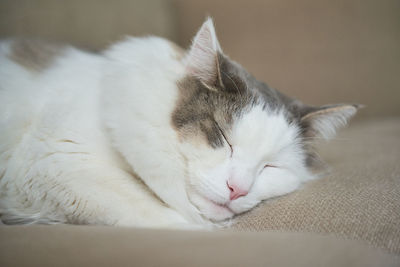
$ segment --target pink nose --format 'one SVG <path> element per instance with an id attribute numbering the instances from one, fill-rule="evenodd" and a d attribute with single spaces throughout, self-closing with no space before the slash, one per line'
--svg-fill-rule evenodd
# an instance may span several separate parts
<path id="1" fill-rule="evenodd" d="M 227 185 L 230 190 L 230 200 L 234 200 L 240 197 L 244 196 L 248 194 L 248 191 L 242 189 L 235 185 L 230 185 L 228 182 Z"/>

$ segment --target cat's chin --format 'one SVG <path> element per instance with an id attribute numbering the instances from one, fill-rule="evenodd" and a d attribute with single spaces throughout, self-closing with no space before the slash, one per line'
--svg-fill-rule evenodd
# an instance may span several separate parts
<path id="1" fill-rule="evenodd" d="M 190 199 L 193 204 L 199 209 L 200 213 L 208 219 L 212 221 L 217 221 L 215 222 L 226 220 L 234 216 L 235 212 L 225 205 L 219 204 L 207 198 L 196 192 L 192 192 L 190 195 Z"/>

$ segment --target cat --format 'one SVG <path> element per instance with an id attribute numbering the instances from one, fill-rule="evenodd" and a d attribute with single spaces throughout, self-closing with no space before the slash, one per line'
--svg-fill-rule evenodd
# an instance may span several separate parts
<path id="1" fill-rule="evenodd" d="M 155 37 L 127 38 L 98 54 L 82 51 L 70 46 L 54 46 L 40 42 L 11 39 L 0 44 L 0 206 L 1 220 L 5 223 L 56 223 L 95 224 L 159 228 L 212 227 L 228 221 L 236 215 L 251 209 L 264 200 L 289 193 L 299 188 L 301 184 L 316 177 L 311 170 L 313 155 L 312 149 L 313 139 L 328 139 L 356 113 L 358 104 L 342 104 L 313 107 L 291 98 L 257 80 L 238 64 L 224 54 L 218 41 L 212 19 L 208 17 L 195 36 L 187 52 L 166 39 Z"/>

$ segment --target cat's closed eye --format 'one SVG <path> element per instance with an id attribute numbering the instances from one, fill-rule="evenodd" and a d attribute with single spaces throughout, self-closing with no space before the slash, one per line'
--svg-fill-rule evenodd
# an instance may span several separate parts
<path id="1" fill-rule="evenodd" d="M 268 168 L 277 168 L 277 166 L 269 164 L 265 164 L 263 168 L 263 169 Z"/>
<path id="2" fill-rule="evenodd" d="M 215 124 L 217 125 L 218 129 L 226 142 L 229 146 L 231 151 L 230 157 L 232 157 L 233 153 L 233 148 L 231 144 L 228 140 L 225 134 L 222 130 L 220 126 L 219 127 L 218 123 Z"/>
<path id="3" fill-rule="evenodd" d="M 278 168 L 278 166 L 267 163 L 267 164 L 264 165 L 259 171 L 259 175 L 265 170 L 271 168 Z"/>

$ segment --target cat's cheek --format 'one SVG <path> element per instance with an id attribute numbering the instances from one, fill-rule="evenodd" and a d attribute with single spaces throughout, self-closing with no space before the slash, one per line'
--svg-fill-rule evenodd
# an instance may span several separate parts
<path id="1" fill-rule="evenodd" d="M 260 203 L 260 200 L 250 197 L 249 196 L 239 198 L 233 201 L 229 206 L 230 209 L 236 213 L 234 214 L 239 214 L 247 211 L 253 208 L 259 203 Z"/>
<path id="2" fill-rule="evenodd" d="M 301 183 L 301 179 L 296 175 L 290 171 L 285 169 L 279 168 L 274 168 L 259 177 L 256 181 L 253 187 L 254 189 L 254 193 L 260 201 L 268 199 L 274 197 L 283 195 L 294 191 L 300 187 Z"/>

